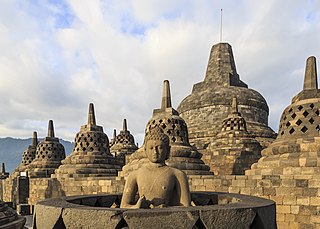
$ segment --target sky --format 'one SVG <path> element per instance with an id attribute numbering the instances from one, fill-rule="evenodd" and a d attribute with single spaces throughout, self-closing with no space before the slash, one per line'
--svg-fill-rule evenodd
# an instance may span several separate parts
<path id="1" fill-rule="evenodd" d="M 173 107 L 177 108 L 182 99 L 191 93 L 193 84 L 203 81 L 211 47 L 220 41 L 220 12 L 223 8 L 222 41 L 232 45 L 238 73 L 242 81 L 246 82 L 249 87 L 261 93 L 267 101 L 270 109 L 269 124 L 276 132 L 282 111 L 291 103 L 291 98 L 302 90 L 306 57 L 313 55 L 320 58 L 320 0 L 266 0 L 262 1 L 248 0 L 89 0 L 0 0 L 0 137 L 30 138 L 33 131 L 38 131 L 38 137 L 46 137 L 48 120 L 53 118 L 57 137 L 72 141 L 81 126 L 87 122 L 88 103 L 93 102 L 95 106 L 97 124 L 103 126 L 110 140 L 114 129 L 121 130 L 124 117 L 128 122 L 128 128 L 135 137 L 140 146 L 142 144 L 145 126 L 152 115 L 153 109 L 160 107 L 163 80 L 168 79 L 171 85 L 172 101 Z"/>

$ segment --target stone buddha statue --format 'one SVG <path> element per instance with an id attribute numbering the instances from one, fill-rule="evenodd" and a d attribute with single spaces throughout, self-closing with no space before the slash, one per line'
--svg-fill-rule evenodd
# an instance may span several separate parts
<path id="1" fill-rule="evenodd" d="M 154 127 L 145 137 L 145 152 L 149 162 L 137 170 L 131 172 L 127 178 L 121 203 L 121 208 L 147 208 L 177 206 L 190 206 L 191 200 L 187 176 L 183 171 L 166 165 L 164 160 L 168 159 L 170 153 L 169 138 L 159 127 Z"/>

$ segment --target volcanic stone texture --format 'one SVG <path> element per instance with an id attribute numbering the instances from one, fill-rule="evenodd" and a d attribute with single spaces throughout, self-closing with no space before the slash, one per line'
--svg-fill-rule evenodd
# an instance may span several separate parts
<path id="1" fill-rule="evenodd" d="M 255 164 L 253 164 L 251 170 L 247 170 L 246 174 L 249 178 L 258 175 L 269 175 L 279 182 L 272 186 L 273 192 L 270 192 L 270 196 L 274 196 L 277 200 L 277 212 L 282 222 L 279 224 L 279 228 L 289 228 L 293 226 L 301 228 L 320 228 L 319 208 L 320 200 L 320 139 L 319 128 L 320 118 L 319 114 L 320 108 L 320 91 L 317 84 L 316 63 L 315 57 L 308 57 L 303 90 L 292 99 L 292 104 L 285 109 L 281 118 L 278 136 L 276 140 L 267 148 L 262 151 L 262 158 Z"/>
<path id="2" fill-rule="evenodd" d="M 75 143 L 73 151 L 66 159 L 62 161 L 62 165 L 56 170 L 56 173 L 53 177 L 62 179 L 72 177 L 88 177 L 115 176 L 120 168 L 119 166 L 115 164 L 115 159 L 111 154 L 109 148 L 109 141 L 107 135 L 103 131 L 103 127 L 96 125 L 95 114 L 94 110 L 94 106 L 92 103 L 89 105 L 88 124 L 81 126 L 80 131 L 76 135 L 75 139 Z"/>
<path id="3" fill-rule="evenodd" d="M 268 120 L 269 108 L 264 98 L 257 91 L 247 88 L 246 84 L 240 80 L 239 75 L 237 74 L 231 46 L 226 43 L 220 43 L 213 46 L 211 52 L 208 64 L 206 76 L 204 81 L 196 84 L 193 87 L 192 93 L 181 102 L 177 109 L 181 116 L 186 122 L 188 126 L 189 136 L 190 143 L 195 145 L 200 150 L 205 149 L 215 136 L 219 133 L 223 119 L 226 118 L 231 111 L 231 98 L 237 96 L 239 111 L 246 121 L 248 130 L 260 143 L 264 147 L 270 144 L 275 138 L 275 133 L 268 125 Z"/>
<path id="4" fill-rule="evenodd" d="M 0 228 L 3 229 L 20 229 L 24 228 L 24 227 L 26 220 L 25 218 L 17 214 L 16 211 L 9 207 L 2 201 L 0 199 Z"/>

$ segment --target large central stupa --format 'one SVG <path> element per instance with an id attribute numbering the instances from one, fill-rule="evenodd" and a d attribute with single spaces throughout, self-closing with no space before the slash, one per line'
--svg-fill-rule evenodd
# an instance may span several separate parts
<path id="1" fill-rule="evenodd" d="M 218 43 L 212 47 L 206 74 L 204 81 L 198 83 L 193 86 L 192 93 L 185 98 L 178 107 L 178 111 L 180 115 L 186 122 L 188 126 L 190 143 L 194 144 L 199 150 L 205 149 L 218 133 L 221 129 L 221 123 L 231 112 L 231 102 L 233 97 L 237 97 L 238 101 L 238 108 L 243 117 L 246 121 L 248 130 L 260 143 L 264 147 L 270 144 L 276 136 L 274 132 L 268 125 L 268 121 L 269 109 L 266 101 L 261 94 L 254 90 L 248 88 L 247 84 L 241 81 L 237 72 L 231 46 L 227 43 Z"/>

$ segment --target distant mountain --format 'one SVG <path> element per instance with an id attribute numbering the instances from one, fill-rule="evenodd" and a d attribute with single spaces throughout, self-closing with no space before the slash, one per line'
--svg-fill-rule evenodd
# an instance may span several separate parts
<path id="1" fill-rule="evenodd" d="M 27 149 L 27 147 L 31 144 L 32 140 L 31 138 L 25 139 L 19 139 L 8 137 L 4 138 L 0 138 L 0 163 L 4 162 L 6 166 L 6 171 L 12 172 L 21 162 L 23 152 Z M 72 151 L 73 147 L 73 143 L 62 139 L 60 139 L 60 143 L 62 143 L 65 149 L 66 155 L 69 155 Z M 39 142 L 43 140 L 44 139 L 39 139 Z"/>

